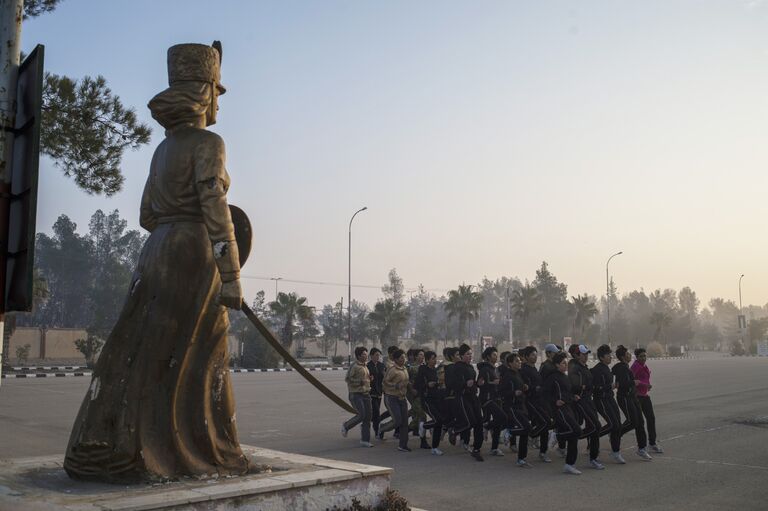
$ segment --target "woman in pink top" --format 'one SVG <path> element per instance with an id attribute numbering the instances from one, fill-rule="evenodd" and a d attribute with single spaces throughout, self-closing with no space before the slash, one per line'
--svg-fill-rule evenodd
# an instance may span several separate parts
<path id="1" fill-rule="evenodd" d="M 650 450 L 658 454 L 663 453 L 663 449 L 656 441 L 655 416 L 651 399 L 648 393 L 651 389 L 650 376 L 651 372 L 646 364 L 647 354 L 645 348 L 639 348 L 634 351 L 636 360 L 631 366 L 631 370 L 634 375 L 636 387 L 636 394 L 647 425 L 648 440 Z"/>

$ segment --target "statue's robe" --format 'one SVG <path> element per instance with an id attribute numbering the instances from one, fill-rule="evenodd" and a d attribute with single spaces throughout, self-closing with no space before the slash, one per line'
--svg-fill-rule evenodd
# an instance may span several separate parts
<path id="1" fill-rule="evenodd" d="M 224 143 L 218 135 L 190 125 L 166 131 L 167 138 L 156 148 L 141 203 L 141 225 L 151 232 L 141 254 L 121 315 L 103 348 L 72 431 L 63 466 L 72 478 L 122 483 L 173 479 L 183 476 L 204 477 L 237 475 L 247 473 L 249 464 L 238 443 L 234 400 L 228 365 L 227 339 L 228 323 L 226 309 L 215 302 L 221 283 L 210 240 L 235 239 L 226 195 L 230 180 L 224 165 Z"/>

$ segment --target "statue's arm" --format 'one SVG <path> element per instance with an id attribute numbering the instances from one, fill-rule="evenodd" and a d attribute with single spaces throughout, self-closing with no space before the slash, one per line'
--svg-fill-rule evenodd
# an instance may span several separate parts
<path id="1" fill-rule="evenodd" d="M 213 250 L 214 257 L 223 283 L 239 280 L 240 273 L 239 254 L 234 232 L 234 228 L 226 198 L 226 194 L 229 187 L 230 180 L 225 168 L 225 149 L 223 140 L 216 134 L 206 132 L 204 141 L 197 145 L 195 156 L 195 170 L 196 188 L 203 218 Z"/>
<path id="2" fill-rule="evenodd" d="M 150 232 L 154 230 L 157 224 L 157 220 L 151 207 L 150 186 L 151 174 L 147 179 L 142 196 L 140 210 L 140 225 L 145 229 Z"/>

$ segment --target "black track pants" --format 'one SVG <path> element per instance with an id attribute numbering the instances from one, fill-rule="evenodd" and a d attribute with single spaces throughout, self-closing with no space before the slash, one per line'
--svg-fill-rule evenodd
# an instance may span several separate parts
<path id="1" fill-rule="evenodd" d="M 484 422 L 487 423 L 487 426 L 491 431 L 492 442 L 491 449 L 497 449 L 499 445 L 500 433 L 507 423 L 507 416 L 500 403 L 494 400 L 489 400 L 482 407 Z"/>
<path id="2" fill-rule="evenodd" d="M 504 410 L 508 419 L 507 426 L 511 433 L 518 436 L 518 459 L 525 459 L 527 456 L 529 436 L 532 430 L 531 423 L 526 410 L 522 408 L 508 407 Z"/>
<path id="3" fill-rule="evenodd" d="M 425 398 L 423 401 L 424 409 L 428 416 L 432 418 L 432 440 L 431 444 L 432 448 L 438 448 L 442 434 L 443 425 L 446 423 L 445 401 L 441 399 L 435 399 Z"/>
<path id="4" fill-rule="evenodd" d="M 590 454 L 590 460 L 598 459 L 600 447 L 599 446 L 600 431 L 601 427 L 596 409 L 592 400 L 590 397 L 584 397 L 575 403 L 576 407 L 579 411 L 580 415 L 583 419 L 584 425 L 580 438 L 588 438 Z"/>
<path id="5" fill-rule="evenodd" d="M 645 419 L 645 423 L 647 424 L 648 442 L 651 445 L 656 445 L 656 437 L 655 416 L 652 403 L 650 396 L 638 396 L 638 400 L 640 405 L 641 411 Z"/>
<path id="6" fill-rule="evenodd" d="M 612 452 L 619 452 L 620 448 L 622 432 L 622 426 L 619 408 L 613 395 L 594 399 L 595 407 L 599 414 L 604 418 L 605 424 L 601 430 L 600 435 L 610 434 L 610 441 Z"/>
<path id="7" fill-rule="evenodd" d="M 457 397 L 458 407 L 465 417 L 470 427 L 461 432 L 461 437 L 463 442 L 468 444 L 471 430 L 473 437 L 473 449 L 477 451 L 481 449 L 483 441 L 483 421 L 482 412 L 479 399 L 476 395 L 469 394 L 465 394 L 458 398 Z"/>
<path id="8" fill-rule="evenodd" d="M 626 419 L 622 426 L 622 435 L 633 429 L 634 429 L 638 448 L 643 450 L 647 445 L 647 440 L 643 418 L 640 406 L 635 396 L 617 396 L 617 402 Z"/>

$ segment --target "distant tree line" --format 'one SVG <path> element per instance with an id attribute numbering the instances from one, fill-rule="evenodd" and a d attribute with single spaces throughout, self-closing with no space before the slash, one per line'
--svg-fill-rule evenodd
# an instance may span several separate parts
<path id="1" fill-rule="evenodd" d="M 544 261 L 530 282 L 515 277 L 485 278 L 477 284 L 462 283 L 442 296 L 429 292 L 421 284 L 406 297 L 406 287 L 395 269 L 390 270 L 380 299 L 372 306 L 353 300 L 351 306 L 351 335 L 353 344 L 433 346 L 488 336 L 499 342 L 509 342 L 511 320 L 514 345 L 562 341 L 565 336 L 594 346 L 608 341 L 606 308 L 610 302 L 610 336 L 613 344 L 644 345 L 655 341 L 666 347 L 755 351 L 757 342 L 768 335 L 768 306 L 746 306 L 744 311 L 749 323 L 744 335 L 737 328 L 738 307 L 731 301 L 715 297 L 704 308 L 693 289 L 634 290 L 620 296 L 611 280 L 608 296 L 596 297 L 585 294 L 569 295 L 567 285 L 559 281 Z M 35 304 L 33 313 L 10 314 L 6 329 L 22 326 L 85 328 L 89 337 L 80 342 L 90 359 L 112 329 L 119 314 L 146 235 L 128 228 L 117 210 L 107 214 L 99 210 L 92 215 L 86 232 L 79 233 L 76 224 L 63 214 L 54 223 L 51 234 L 36 235 Z M 338 355 L 336 346 L 347 341 L 349 312 L 342 302 L 315 307 L 296 293 L 279 293 L 274 301 L 268 302 L 261 290 L 251 306 L 279 337 L 284 346 L 295 349 L 312 339 L 326 356 Z M 241 313 L 230 313 L 230 334 L 239 344 L 234 362 L 249 367 L 275 367 L 279 358 Z"/>

